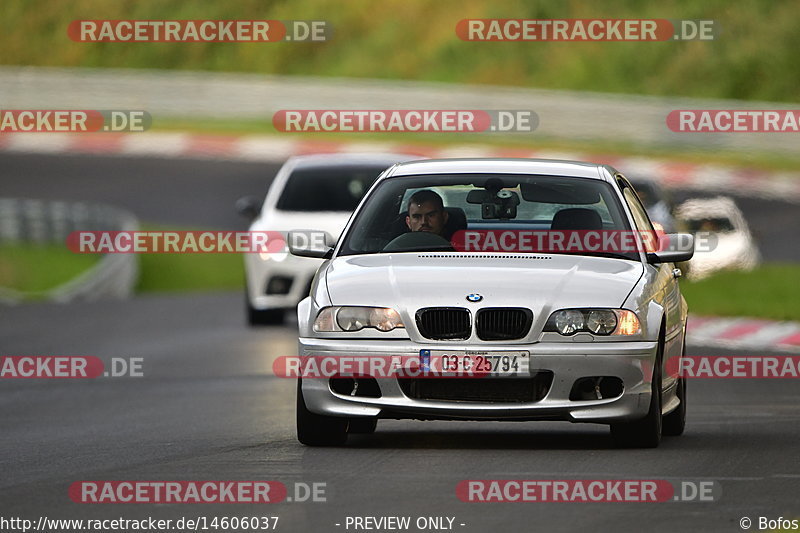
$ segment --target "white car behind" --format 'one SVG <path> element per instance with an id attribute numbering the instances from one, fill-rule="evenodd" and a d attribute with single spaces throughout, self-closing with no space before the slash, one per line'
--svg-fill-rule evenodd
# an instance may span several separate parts
<path id="1" fill-rule="evenodd" d="M 242 198 L 237 203 L 237 210 L 243 215 L 253 219 L 248 231 L 265 231 L 286 233 L 298 230 L 324 231 L 337 238 L 359 201 L 382 171 L 399 162 L 421 158 L 405 154 L 316 154 L 291 157 L 279 170 L 272 183 L 263 202 L 253 197 Z M 298 302 L 308 294 L 312 278 L 321 260 L 293 256 L 287 253 L 244 254 L 246 285 L 245 294 L 247 318 L 250 325 L 283 323 L 285 311 L 295 309 Z"/>
<path id="2" fill-rule="evenodd" d="M 689 263 L 687 277 L 694 280 L 702 279 L 719 270 L 751 270 L 760 263 L 760 254 L 742 212 L 731 198 L 721 196 L 713 198 L 699 198 L 687 200 L 676 209 L 676 217 L 686 225 L 688 231 L 696 235 L 696 247 L 694 256 Z"/>

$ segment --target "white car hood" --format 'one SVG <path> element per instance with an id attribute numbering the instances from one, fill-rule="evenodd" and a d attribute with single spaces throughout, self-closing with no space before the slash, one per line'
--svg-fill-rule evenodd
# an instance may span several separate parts
<path id="1" fill-rule="evenodd" d="M 620 307 L 645 270 L 639 262 L 596 257 L 557 255 L 520 255 L 508 257 L 489 254 L 420 253 L 395 253 L 339 257 L 326 267 L 325 278 L 332 304 L 392 307 L 412 313 L 418 308 L 432 306 L 482 307 L 503 306 L 527 307 L 540 316 L 555 309 L 573 307 Z M 467 302 L 466 295 L 476 292 L 484 297 L 478 305 Z"/>

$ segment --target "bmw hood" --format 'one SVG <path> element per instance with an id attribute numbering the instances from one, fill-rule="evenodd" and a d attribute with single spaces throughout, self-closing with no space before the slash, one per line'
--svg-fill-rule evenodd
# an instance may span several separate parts
<path id="1" fill-rule="evenodd" d="M 459 307 L 482 307 L 509 306 L 530 308 L 538 317 L 555 309 L 573 307 L 620 307 L 645 270 L 640 262 L 597 257 L 558 255 L 516 255 L 429 253 L 396 253 L 338 257 L 327 265 L 325 278 L 332 304 L 389 307 L 412 314 L 418 308 L 436 306 Z M 477 304 L 466 300 L 471 293 L 483 296 Z"/>

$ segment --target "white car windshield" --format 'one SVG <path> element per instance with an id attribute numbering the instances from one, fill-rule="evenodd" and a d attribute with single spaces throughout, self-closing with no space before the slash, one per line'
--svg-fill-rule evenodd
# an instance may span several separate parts
<path id="1" fill-rule="evenodd" d="M 390 178 L 382 182 L 365 201 L 343 242 L 339 255 L 366 254 L 423 250 L 462 251 L 455 242 L 466 232 L 508 232 L 593 231 L 598 232 L 631 229 L 616 195 L 610 184 L 600 180 L 558 176 L 469 174 L 465 175 L 434 175 Z M 638 253 L 607 253 L 606 249 L 592 253 L 583 250 L 583 254 L 612 256 L 639 261 Z"/>
<path id="2" fill-rule="evenodd" d="M 280 196 L 276 206 L 278 210 L 290 211 L 313 212 L 325 211 L 352 212 L 357 206 L 363 196 L 378 176 L 390 165 L 391 163 L 372 165 L 342 165 L 323 167 L 310 167 L 297 169 L 292 172 Z"/>

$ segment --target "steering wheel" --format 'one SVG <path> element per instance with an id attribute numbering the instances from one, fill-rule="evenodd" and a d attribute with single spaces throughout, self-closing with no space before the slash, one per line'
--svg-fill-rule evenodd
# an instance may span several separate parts
<path id="1" fill-rule="evenodd" d="M 454 251 L 452 244 L 445 238 L 437 234 L 429 232 L 408 232 L 397 237 L 388 243 L 383 249 L 384 252 L 397 251 L 426 251 L 430 250 L 443 251 Z"/>

